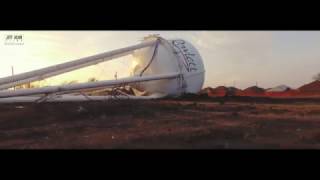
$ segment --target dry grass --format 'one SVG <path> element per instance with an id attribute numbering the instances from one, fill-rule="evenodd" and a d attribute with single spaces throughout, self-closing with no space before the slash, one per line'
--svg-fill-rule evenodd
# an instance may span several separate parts
<path id="1" fill-rule="evenodd" d="M 75 103 L 22 104 L 8 105 L 0 105 L 0 148 L 37 149 L 52 149 L 60 148 L 64 149 L 109 148 L 142 148 L 146 149 L 153 148 L 163 148 L 167 149 L 176 148 L 190 149 L 199 148 L 273 148 L 320 148 L 320 104 L 309 102 L 284 103 L 236 101 L 226 100 L 223 105 L 217 100 L 212 100 L 166 99 L 168 100 L 144 101 L 118 101 Z"/>

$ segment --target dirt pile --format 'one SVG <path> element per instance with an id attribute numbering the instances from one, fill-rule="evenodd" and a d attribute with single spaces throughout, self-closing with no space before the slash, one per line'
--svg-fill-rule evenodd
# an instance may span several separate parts
<path id="1" fill-rule="evenodd" d="M 228 90 L 228 95 L 231 96 L 242 96 L 243 95 L 243 91 L 240 89 L 233 87 L 229 87 Z"/>
<path id="2" fill-rule="evenodd" d="M 212 89 L 212 87 L 208 93 L 208 96 L 211 97 L 221 97 L 226 96 L 228 92 L 228 88 L 224 86 L 219 86 L 217 87 Z"/>
<path id="3" fill-rule="evenodd" d="M 207 87 L 203 89 L 197 94 L 204 97 L 208 97 L 210 92 L 213 91 L 213 88 L 209 87 Z"/>
<path id="4" fill-rule="evenodd" d="M 207 87 L 201 90 L 199 93 L 200 96 L 213 97 L 217 97 L 234 96 L 241 96 L 243 94 L 242 90 L 234 87 L 231 87 L 219 86 L 215 88 Z"/>
<path id="5" fill-rule="evenodd" d="M 256 96 L 254 97 L 259 96 L 265 96 L 265 91 L 264 89 L 257 86 L 253 86 L 248 88 L 244 90 L 243 91 L 242 96 Z"/>
<path id="6" fill-rule="evenodd" d="M 277 87 L 267 89 L 265 93 L 267 97 L 268 96 L 283 97 L 286 97 L 294 95 L 295 91 L 293 90 L 289 87 L 285 85 L 278 85 L 280 86 L 275 86 Z"/>
<path id="7" fill-rule="evenodd" d="M 317 81 L 314 81 L 308 84 L 306 84 L 297 89 L 298 91 L 297 95 L 298 94 L 300 96 L 320 96 L 320 82 L 319 80 L 315 80 Z"/>
<path id="8" fill-rule="evenodd" d="M 310 83 L 304 85 L 297 89 L 293 89 L 288 86 L 284 85 L 280 85 L 273 88 L 264 89 L 260 87 L 256 86 L 249 87 L 243 90 L 233 87 L 217 86 L 219 87 L 213 88 L 209 87 L 205 88 L 198 94 L 203 95 L 207 97 L 215 97 L 236 96 L 261 97 L 297 97 L 301 98 L 306 97 L 320 97 L 320 81 L 318 80 L 317 80 Z"/>

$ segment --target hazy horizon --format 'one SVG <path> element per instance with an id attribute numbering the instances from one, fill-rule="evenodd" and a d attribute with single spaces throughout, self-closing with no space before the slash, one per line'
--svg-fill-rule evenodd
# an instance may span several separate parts
<path id="1" fill-rule="evenodd" d="M 168 39 L 179 38 L 184 39 L 192 43 L 199 51 L 204 61 L 206 72 L 204 87 L 210 86 L 214 87 L 223 85 L 228 86 L 235 86 L 242 89 L 258 84 L 258 86 L 265 88 L 273 87 L 284 84 L 293 88 L 297 88 L 312 81 L 312 77 L 316 74 L 320 72 L 320 50 L 320 31 L 0 31 L 0 36 L 3 40 L 0 46 L 0 57 L 2 64 L 0 68 L 0 77 L 11 75 L 11 66 L 15 66 L 15 74 L 44 67 L 55 64 L 65 62 L 79 58 L 136 44 L 145 36 L 152 34 L 158 34 L 163 37 Z M 108 77 L 112 78 L 115 69 L 123 70 L 127 66 L 125 58 L 122 61 L 116 62 L 99 73 L 109 73 Z M 5 38 L 9 35 L 19 34 L 23 35 L 23 45 L 9 45 L 5 44 Z M 86 74 L 79 74 L 76 76 L 90 77 L 89 73 L 97 73 L 92 69 Z M 126 76 L 126 73 L 120 71 L 120 75 Z"/>

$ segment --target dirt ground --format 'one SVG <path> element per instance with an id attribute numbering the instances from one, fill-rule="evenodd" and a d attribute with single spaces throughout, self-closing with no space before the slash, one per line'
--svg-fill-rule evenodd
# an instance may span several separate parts
<path id="1" fill-rule="evenodd" d="M 145 101 L 120 101 L 69 103 L 14 104 L 0 104 L 0 149 L 320 149 L 320 103 L 315 100 L 290 100 L 222 99 L 200 99 L 186 98 L 184 99 L 172 99 Z"/>

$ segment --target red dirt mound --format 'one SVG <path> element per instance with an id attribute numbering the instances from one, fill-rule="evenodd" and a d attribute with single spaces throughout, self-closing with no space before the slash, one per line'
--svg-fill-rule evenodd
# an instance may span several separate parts
<path id="1" fill-rule="evenodd" d="M 300 93 L 296 90 L 286 90 L 288 91 L 278 92 L 266 92 L 265 94 L 266 96 L 275 97 L 285 97 L 298 96 L 298 93 Z"/>
<path id="2" fill-rule="evenodd" d="M 312 82 L 308 84 L 306 84 L 304 85 L 297 89 L 300 91 L 303 92 L 320 92 L 320 81 L 318 80 Z"/>
<path id="3" fill-rule="evenodd" d="M 207 87 L 203 89 L 198 93 L 199 95 L 208 96 L 209 94 L 213 89 L 214 88 L 208 87 Z"/>
<path id="4" fill-rule="evenodd" d="M 265 96 L 265 91 L 264 89 L 257 86 L 253 86 L 251 87 L 250 87 L 244 90 L 242 94 L 244 96 Z"/>
<path id="5" fill-rule="evenodd" d="M 296 90 L 294 90 L 287 88 L 289 89 L 287 89 L 283 91 L 266 91 L 265 94 L 266 96 L 277 97 L 288 97 L 292 96 L 296 94 Z"/>
<path id="6" fill-rule="evenodd" d="M 320 96 L 320 81 L 318 80 L 312 82 L 308 84 L 306 84 L 304 85 L 299 88 L 298 89 L 298 95 L 301 96 Z"/>
<path id="7" fill-rule="evenodd" d="M 226 87 L 222 86 L 218 86 L 218 87 L 212 89 L 208 92 L 208 96 L 211 97 L 215 97 L 219 96 L 217 97 L 225 96 L 227 95 L 228 89 Z"/>
<path id="8" fill-rule="evenodd" d="M 212 97 L 216 97 L 233 96 L 241 96 L 242 94 L 242 90 L 234 87 L 231 87 L 219 86 L 215 88 L 207 87 L 203 89 L 199 92 L 199 95 L 202 95 Z"/>
<path id="9" fill-rule="evenodd" d="M 278 90 L 276 90 L 272 91 L 272 88 L 266 89 L 257 86 L 253 86 L 243 90 L 233 87 L 217 86 L 219 87 L 214 88 L 208 87 L 203 89 L 199 94 L 211 97 L 215 97 L 234 96 L 242 96 L 257 97 L 261 96 L 276 97 L 320 97 L 320 81 L 316 80 L 308 84 L 306 84 L 297 89 L 294 89 L 288 88 L 282 91 Z"/>
<path id="10" fill-rule="evenodd" d="M 231 96 L 239 96 L 243 95 L 243 91 L 240 89 L 233 87 L 229 87 L 228 90 L 228 95 Z"/>

